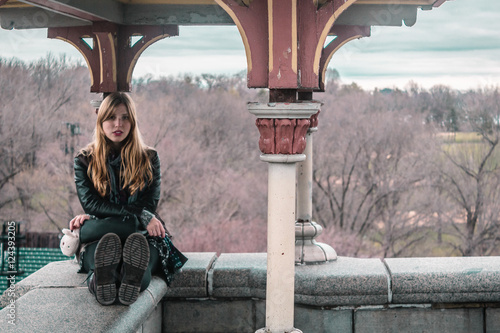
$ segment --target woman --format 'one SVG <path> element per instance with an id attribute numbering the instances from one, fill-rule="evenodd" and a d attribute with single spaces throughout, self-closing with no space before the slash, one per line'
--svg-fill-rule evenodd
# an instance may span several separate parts
<path id="1" fill-rule="evenodd" d="M 80 271 L 89 273 L 88 282 L 89 290 L 94 294 L 98 302 L 104 305 L 112 304 L 118 299 L 120 303 L 128 305 L 133 303 L 141 291 L 147 288 L 151 279 L 151 275 L 159 270 L 163 272 L 168 284 L 176 271 L 180 269 L 187 260 L 173 245 L 166 234 L 165 226 L 155 214 L 160 195 L 160 163 L 157 152 L 144 144 L 138 128 L 135 106 L 132 100 L 126 93 L 110 93 L 103 101 L 98 111 L 94 139 L 86 148 L 82 149 L 74 160 L 75 178 L 77 193 L 85 214 L 77 216 L 70 221 L 70 230 L 80 229 L 80 237 L 83 243 L 79 255 Z"/>

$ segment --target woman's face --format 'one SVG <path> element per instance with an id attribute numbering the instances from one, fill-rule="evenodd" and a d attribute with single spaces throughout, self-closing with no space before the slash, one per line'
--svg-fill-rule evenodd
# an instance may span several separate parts
<path id="1" fill-rule="evenodd" d="M 131 128 L 131 124 L 127 110 L 125 105 L 121 104 L 116 106 L 114 111 L 112 115 L 106 120 L 102 123 L 103 130 L 107 138 L 112 142 L 115 147 L 120 147 L 122 142 L 126 139 L 129 134 Z"/>

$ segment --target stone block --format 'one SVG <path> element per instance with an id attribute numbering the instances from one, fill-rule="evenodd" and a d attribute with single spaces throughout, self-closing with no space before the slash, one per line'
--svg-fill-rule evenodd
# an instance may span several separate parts
<path id="1" fill-rule="evenodd" d="M 365 309 L 356 311 L 354 315 L 354 331 L 357 333 L 371 333 L 375 332 L 394 333 L 401 333 L 399 332 L 412 333 L 431 332 L 440 333 L 447 332 L 460 333 L 483 332 L 483 313 L 482 309 L 465 308 L 457 309 L 406 308 L 391 308 L 387 309 Z"/>
<path id="2" fill-rule="evenodd" d="M 266 253 L 234 253 L 232 254 L 221 254 L 214 266 L 211 278 L 211 296 L 216 297 L 246 297 L 265 298 L 266 294 L 267 258 Z"/>
<path id="3" fill-rule="evenodd" d="M 254 300 L 255 307 L 256 311 L 256 325 L 257 329 L 265 327 L 266 319 L 266 301 L 264 300 Z"/>
<path id="4" fill-rule="evenodd" d="M 301 330 L 304 333 L 353 333 L 352 328 L 352 310 L 341 310 L 333 309 L 313 308 L 295 306 L 295 314 L 294 327 Z"/>
<path id="5" fill-rule="evenodd" d="M 485 311 L 485 333 L 500 333 L 500 308 L 487 308 Z"/>
<path id="6" fill-rule="evenodd" d="M 200 301 L 178 301 L 170 303 L 166 300 L 163 304 L 164 310 L 163 321 L 163 332 L 178 333 L 208 332 L 212 333 L 219 332 L 223 333 L 230 332 L 234 333 L 243 332 L 253 332 L 257 329 L 255 324 L 256 318 L 256 310 L 254 302 L 251 300 L 220 301 L 212 300 L 204 300 Z"/>
<path id="7" fill-rule="evenodd" d="M 500 257 L 447 257 L 445 258 L 410 258 L 384 259 L 391 275 L 392 285 L 392 303 L 449 303 L 472 302 L 500 302 Z"/>
<path id="8" fill-rule="evenodd" d="M 155 308 L 154 310 L 142 325 L 140 332 L 143 333 L 160 333 L 162 332 L 163 310 L 162 303 L 159 303 Z"/>
<path id="9" fill-rule="evenodd" d="M 336 261 L 315 265 L 306 265 L 296 266 L 295 275 L 295 303 L 308 305 L 319 306 L 360 305 L 388 304 L 389 284 L 389 276 L 383 263 L 378 259 L 362 259 L 343 257 L 339 257 Z"/>
<path id="10" fill-rule="evenodd" d="M 188 259 L 181 272 L 176 274 L 165 296 L 166 297 L 208 297 L 207 291 L 208 289 L 208 274 L 213 264 L 217 257 L 215 252 L 209 252 L 205 253 L 184 253 Z"/>

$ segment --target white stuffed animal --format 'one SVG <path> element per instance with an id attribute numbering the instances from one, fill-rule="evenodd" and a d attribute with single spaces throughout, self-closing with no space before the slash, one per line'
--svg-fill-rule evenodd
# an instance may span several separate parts
<path id="1" fill-rule="evenodd" d="M 77 251 L 79 247 L 80 242 L 79 237 L 79 229 L 76 229 L 72 231 L 68 229 L 63 229 L 62 231 L 64 235 L 61 239 L 60 243 L 60 247 L 63 254 L 69 257 L 72 257 Z"/>

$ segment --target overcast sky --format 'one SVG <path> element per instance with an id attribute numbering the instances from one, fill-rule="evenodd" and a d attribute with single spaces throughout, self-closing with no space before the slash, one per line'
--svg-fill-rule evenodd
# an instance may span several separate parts
<path id="1" fill-rule="evenodd" d="M 430 11 L 419 11 L 416 24 L 412 27 L 373 27 L 371 37 L 353 41 L 347 44 L 334 55 L 328 67 L 337 69 L 343 83 L 355 82 L 367 89 L 390 87 L 404 88 L 409 81 L 413 81 L 426 88 L 436 84 L 445 84 L 457 89 L 465 89 L 500 85 L 500 0 L 454 0 Z M 180 36 L 162 40 L 149 47 L 140 58 L 134 72 L 134 77 L 150 74 L 155 77 L 188 73 L 198 73 L 232 74 L 246 69 L 245 53 L 236 27 L 192 27 L 180 26 Z M 46 30 L 7 31 L 0 29 L 0 57 L 6 58 L 17 57 L 29 61 L 45 56 L 49 52 L 55 54 L 66 53 L 70 58 L 83 60 L 79 52 L 66 42 L 46 39 Z"/>

